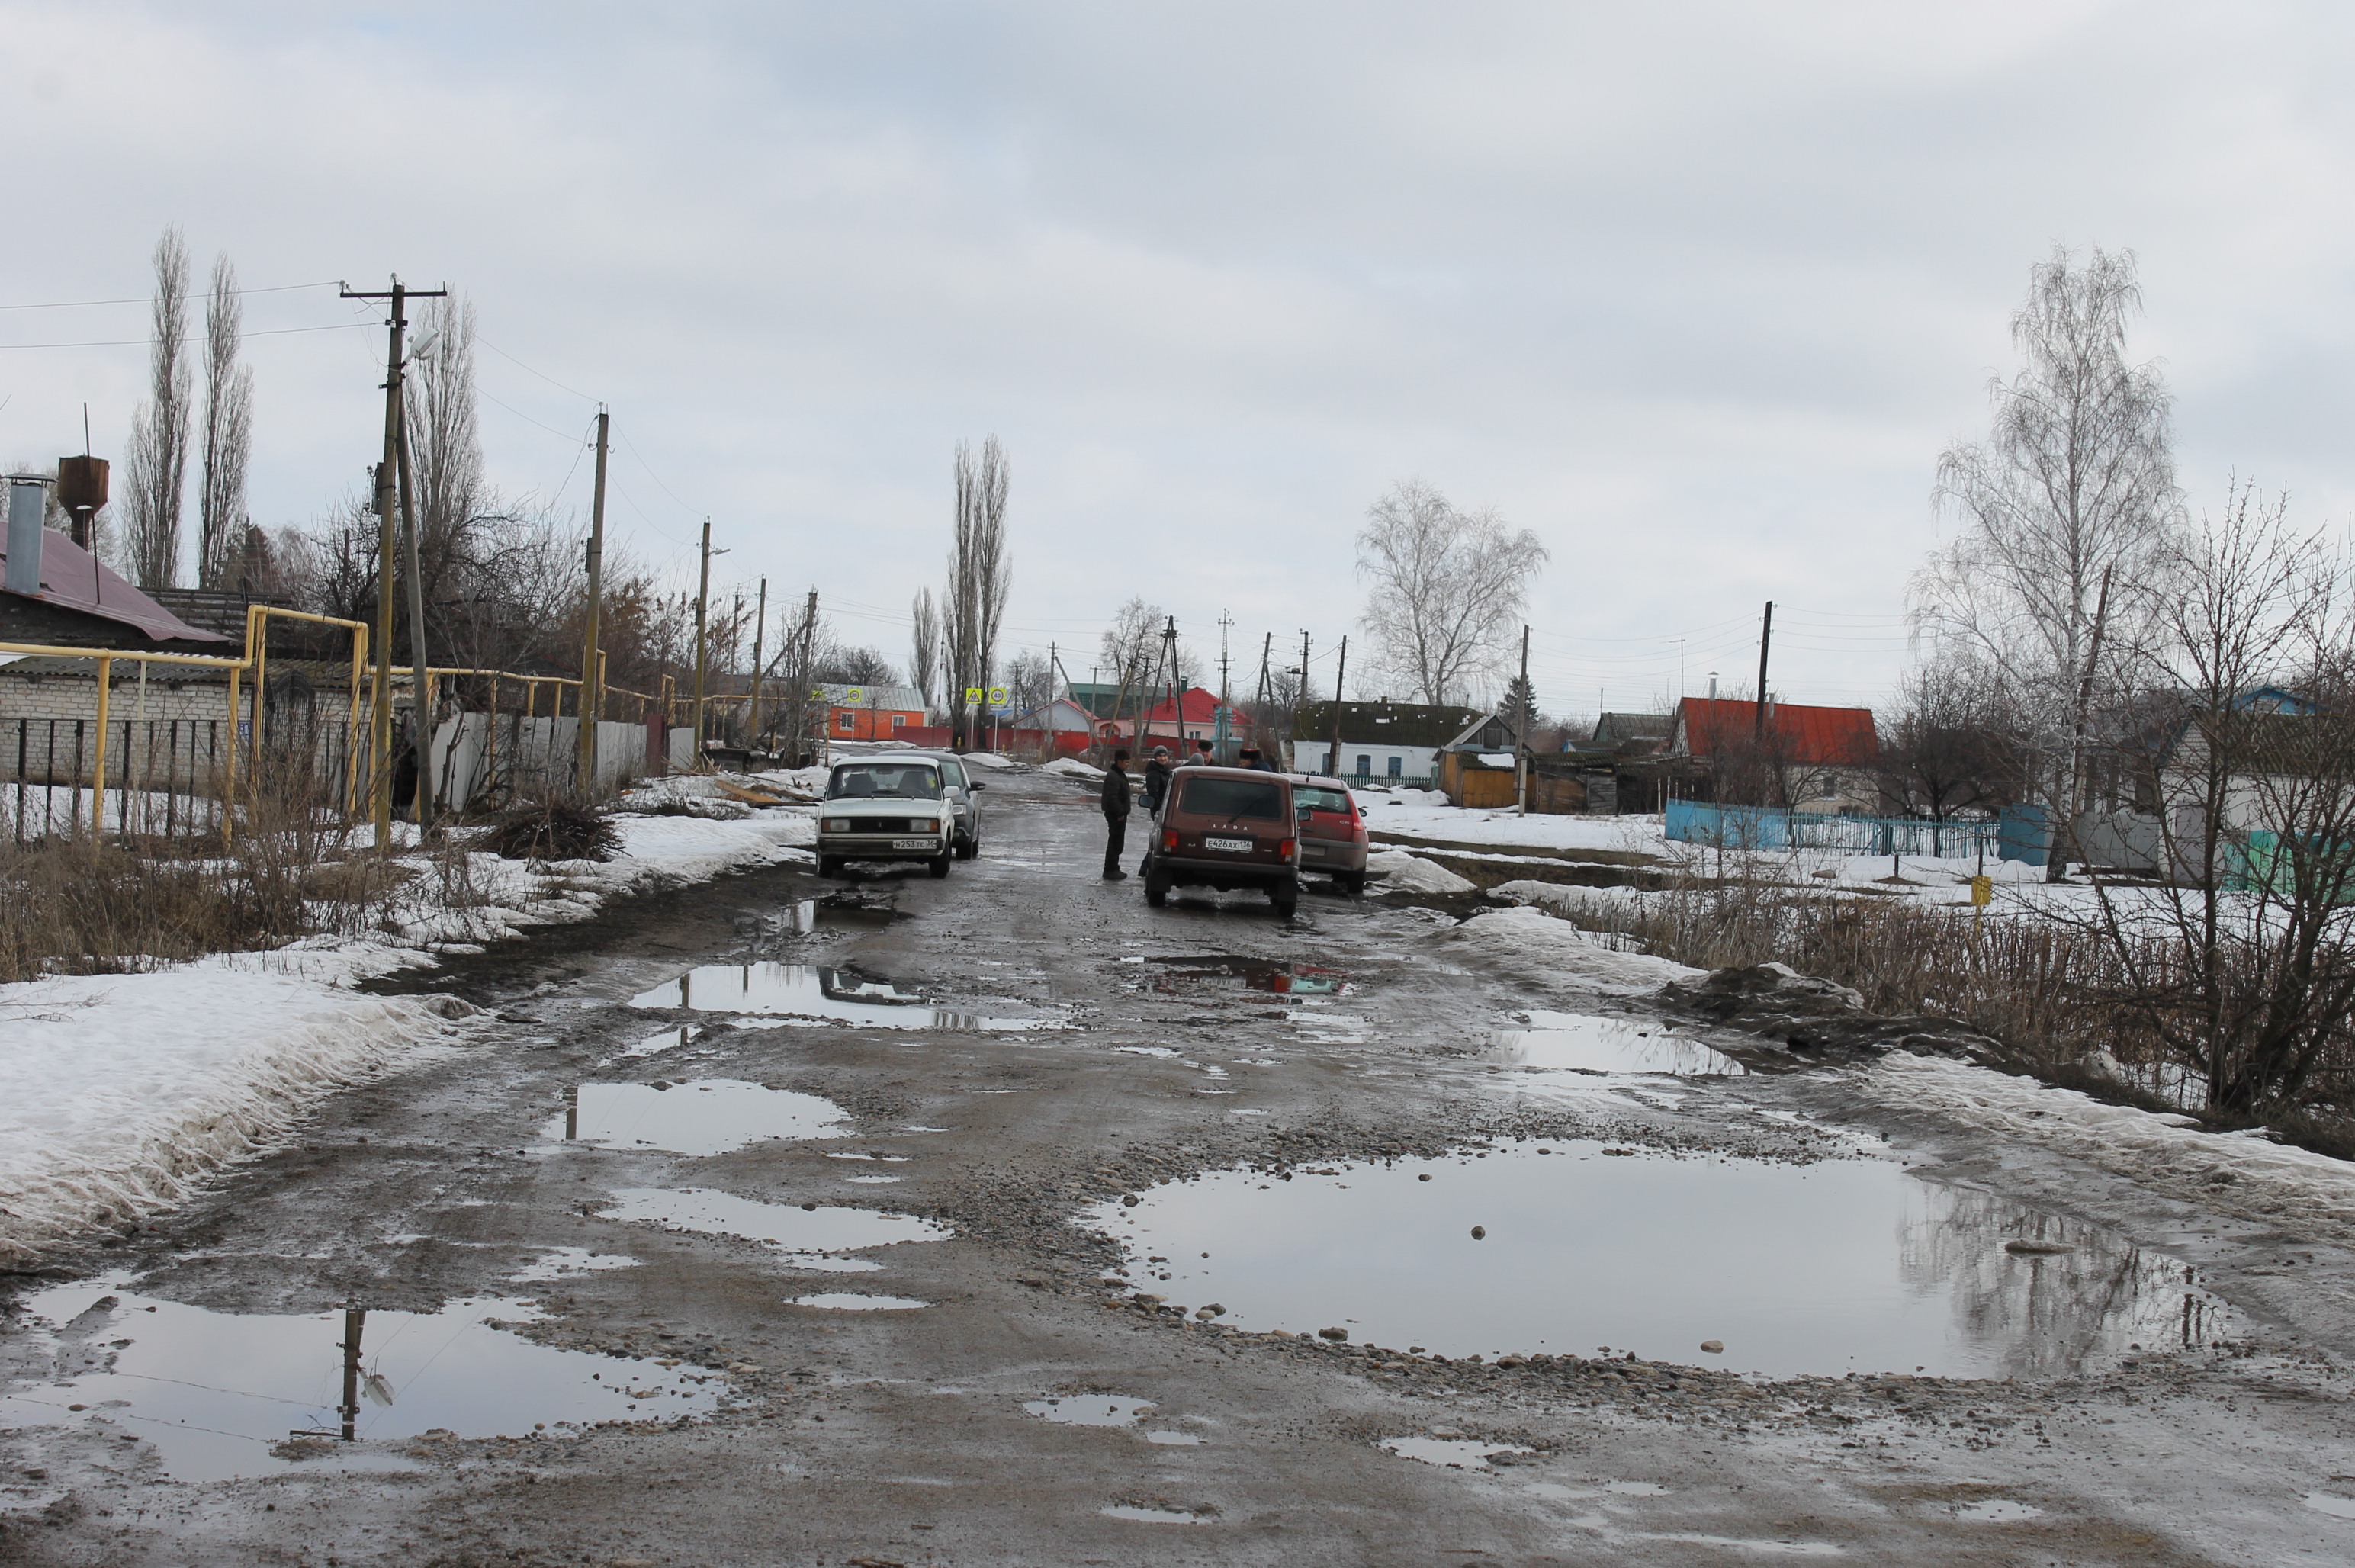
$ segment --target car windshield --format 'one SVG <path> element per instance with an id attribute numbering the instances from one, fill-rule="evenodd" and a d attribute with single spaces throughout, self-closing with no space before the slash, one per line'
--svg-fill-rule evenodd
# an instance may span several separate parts
<path id="1" fill-rule="evenodd" d="M 1226 819 L 1283 820 L 1284 816 L 1284 786 L 1277 782 L 1215 777 L 1187 780 L 1179 808 L 1185 813 Z"/>
<path id="2" fill-rule="evenodd" d="M 1320 812 L 1350 815 L 1351 807 L 1347 795 L 1343 791 L 1312 786 L 1295 786 L 1295 804 Z"/>
<path id="3" fill-rule="evenodd" d="M 895 798 L 903 799 L 940 799 L 942 793 L 938 771 L 932 763 L 863 763 L 837 766 L 829 778 L 827 799 Z"/>

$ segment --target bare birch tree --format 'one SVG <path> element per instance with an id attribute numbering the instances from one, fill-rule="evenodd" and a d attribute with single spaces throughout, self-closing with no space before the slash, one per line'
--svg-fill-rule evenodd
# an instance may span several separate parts
<path id="1" fill-rule="evenodd" d="M 1420 478 L 1401 481 L 1368 509 L 1368 527 L 1359 534 L 1358 571 L 1372 581 L 1363 624 L 1374 636 L 1381 662 L 1429 704 L 1467 700 L 1474 681 L 1495 672 L 1509 635 L 1524 614 L 1529 585 L 1550 557 L 1533 532 L 1511 529 L 1492 507 L 1465 513 Z"/>
<path id="2" fill-rule="evenodd" d="M 2056 820 L 2070 815 L 2084 751 L 2087 692 L 2109 687 L 2111 670 L 2095 657 L 2105 640 L 2114 651 L 2134 644 L 2157 596 L 2158 571 L 2180 508 L 2170 453 L 2170 400 L 2157 366 L 2128 362 L 2127 325 L 2143 305 L 2132 252 L 2093 250 L 2082 264 L 2062 247 L 2032 269 L 2028 298 L 2010 324 L 2024 366 L 2009 382 L 1990 382 L 1994 428 L 1985 443 L 1951 446 L 1940 458 L 1934 502 L 1958 526 L 1955 539 L 1931 557 L 1911 583 L 1915 624 L 2003 678 L 2003 699 L 2035 761 L 2035 792 Z M 2097 630 L 2105 580 L 2111 584 L 2106 638 Z"/>
<path id="3" fill-rule="evenodd" d="M 935 693 L 941 667 L 942 650 L 942 632 L 939 609 L 929 587 L 919 588 L 912 603 L 911 656 L 910 666 L 911 677 L 928 710 L 936 707 Z"/>
<path id="4" fill-rule="evenodd" d="M 977 456 L 967 443 L 959 442 L 955 457 L 955 513 L 949 580 L 943 604 L 950 703 L 959 743 L 971 743 L 971 720 L 967 690 L 990 685 L 1003 611 L 1010 584 L 1010 568 L 1006 550 L 1005 514 L 1009 477 L 1002 446 L 994 435 L 986 438 Z"/>
<path id="5" fill-rule="evenodd" d="M 177 581 L 191 396 L 191 371 L 181 352 L 187 332 L 188 257 L 177 226 L 164 230 L 153 255 L 155 293 L 152 301 L 151 399 L 135 412 L 125 451 L 125 475 L 121 506 L 124 535 L 120 547 L 120 563 L 144 587 L 173 587 Z"/>
<path id="6" fill-rule="evenodd" d="M 198 502 L 198 585 L 216 590 L 232 588 L 244 574 L 249 519 L 245 503 L 251 440 L 252 372 L 238 362 L 243 313 L 233 264 L 221 253 L 213 264 L 206 316 L 205 405 Z"/>

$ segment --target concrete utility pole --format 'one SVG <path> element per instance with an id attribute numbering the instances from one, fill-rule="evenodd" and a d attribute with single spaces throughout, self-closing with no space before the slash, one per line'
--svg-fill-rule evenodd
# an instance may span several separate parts
<path id="1" fill-rule="evenodd" d="M 443 296 L 447 290 L 410 291 L 395 277 L 389 291 L 353 291 L 342 286 L 340 298 L 389 300 L 387 393 L 383 452 L 374 475 L 374 509 L 379 518 L 377 636 L 371 729 L 372 811 L 375 846 L 380 851 L 389 850 L 392 795 L 390 656 L 392 637 L 397 489 L 400 453 L 406 301 L 410 298 Z"/>
<path id="2" fill-rule="evenodd" d="M 414 507 L 410 445 L 407 429 L 404 394 L 400 417 L 397 485 L 403 538 L 412 650 L 413 700 L 412 747 L 418 779 L 412 809 L 422 837 L 435 816 L 431 744 L 434 728 L 424 616 L 420 539 Z"/>
<path id="3" fill-rule="evenodd" d="M 577 787 L 583 800 L 594 795 L 598 763 L 596 719 L 602 714 L 602 689 L 593 703 L 589 699 L 592 685 L 602 684 L 601 628 L 602 542 L 609 441 L 609 413 L 601 408 L 597 417 L 591 529 L 587 549 L 585 632 L 577 741 Z"/>
<path id="4" fill-rule="evenodd" d="M 1219 709 L 1216 718 L 1215 741 L 1219 754 L 1222 754 L 1230 734 L 1231 693 L 1229 633 L 1232 621 L 1231 613 L 1223 609 L 1219 623 L 1221 639 Z"/>
<path id="5" fill-rule="evenodd" d="M 1529 710 L 1529 628 L 1525 623 L 1521 642 L 1519 680 L 1516 697 L 1517 806 L 1519 815 L 1528 815 L 1528 805 L 1530 749 L 1528 742 L 1528 733 Z"/>
<path id="6" fill-rule="evenodd" d="M 748 742 L 760 737 L 760 701 L 764 646 L 766 581 L 765 576 L 760 579 L 756 613 L 755 645 L 753 653 L 751 683 L 749 702 L 751 715 Z"/>
<path id="7" fill-rule="evenodd" d="M 708 517 L 703 522 L 701 533 L 699 582 L 696 615 L 696 665 L 694 707 L 694 756 L 696 768 L 699 770 L 705 763 L 705 716 L 707 666 L 707 624 L 710 556 L 710 522 Z"/>
<path id="8" fill-rule="evenodd" d="M 1768 661 L 1774 604 L 1771 601 L 1765 603 L 1762 629 L 1754 737 L 1762 744 L 1766 722 Z"/>
<path id="9" fill-rule="evenodd" d="M 1331 741 L 1327 772 L 1332 776 L 1340 777 L 1340 756 L 1342 742 L 1342 709 L 1348 639 L 1344 634 L 1339 645 L 1331 731 Z"/>

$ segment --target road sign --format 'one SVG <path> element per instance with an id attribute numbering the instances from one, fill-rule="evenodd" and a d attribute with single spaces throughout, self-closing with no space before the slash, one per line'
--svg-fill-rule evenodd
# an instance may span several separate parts
<path id="1" fill-rule="evenodd" d="M 1971 901 L 1975 906 L 1986 906 L 1992 902 L 1992 879 L 1985 874 L 1970 878 Z"/>
<path id="2" fill-rule="evenodd" d="M 993 708 L 1004 708 L 1008 702 L 1008 688 L 1004 687 L 992 687 L 987 691 L 987 705 Z"/>
<path id="3" fill-rule="evenodd" d="M 985 694 L 983 688 L 968 687 L 965 690 L 965 701 L 967 705 L 980 705 L 984 699 Z"/>
<path id="4" fill-rule="evenodd" d="M 848 687 L 847 690 L 847 705 L 853 706 L 859 705 L 863 699 L 863 688 L 858 687 Z"/>

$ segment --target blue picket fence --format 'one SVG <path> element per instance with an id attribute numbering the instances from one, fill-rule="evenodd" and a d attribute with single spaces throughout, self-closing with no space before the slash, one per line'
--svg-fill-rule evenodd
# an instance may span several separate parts
<path id="1" fill-rule="evenodd" d="M 1668 839 L 1729 848 L 1773 850 L 1801 848 L 1861 855 L 1906 855 L 1934 857 L 1973 857 L 1986 851 L 2002 859 L 2022 858 L 2002 823 L 1992 821 L 1933 821 L 1924 819 L 1869 817 L 1672 800 L 1666 806 L 1666 833 Z"/>

